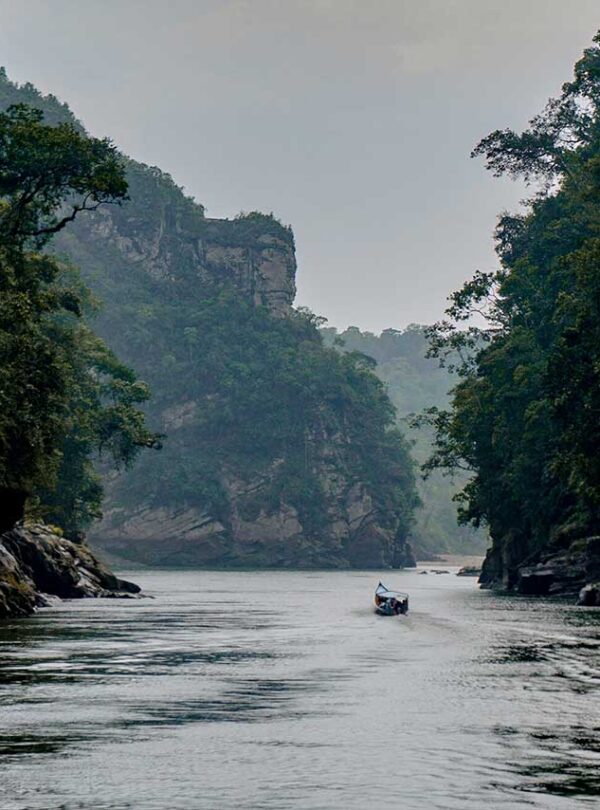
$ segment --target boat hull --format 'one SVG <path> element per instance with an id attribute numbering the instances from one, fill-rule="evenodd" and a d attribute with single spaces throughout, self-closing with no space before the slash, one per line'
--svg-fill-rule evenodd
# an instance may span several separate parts
<path id="1" fill-rule="evenodd" d="M 408 594 L 389 590 L 380 582 L 375 593 L 375 612 L 379 615 L 385 616 L 404 615 L 408 612 L 408 605 L 409 601 Z"/>

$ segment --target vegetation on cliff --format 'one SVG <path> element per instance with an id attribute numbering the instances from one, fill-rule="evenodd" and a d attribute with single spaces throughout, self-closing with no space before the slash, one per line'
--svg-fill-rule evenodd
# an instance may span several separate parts
<path id="1" fill-rule="evenodd" d="M 394 533 L 408 534 L 416 501 L 413 467 L 404 438 L 393 428 L 394 412 L 381 384 L 361 356 L 340 354 L 324 347 L 312 315 L 298 311 L 277 320 L 227 286 L 211 290 L 201 284 L 173 306 L 161 301 L 158 318 L 144 352 L 132 359 L 157 392 L 149 412 L 163 423 L 167 436 L 162 453 L 120 480 L 114 490 L 112 504 L 127 510 L 142 502 L 155 508 L 197 509 L 228 527 L 232 518 L 227 479 L 253 482 L 248 493 L 238 498 L 236 507 L 243 520 L 252 521 L 262 513 L 276 512 L 283 502 L 296 510 L 304 534 L 322 549 L 314 552 L 323 561 L 328 552 L 331 499 L 327 478 L 343 477 L 349 486 L 358 481 L 368 486 L 384 524 Z"/>
<path id="2" fill-rule="evenodd" d="M 437 431 L 436 449 L 429 465 L 449 470 L 465 467 L 474 474 L 462 492 L 461 520 L 488 524 L 494 544 L 484 571 L 484 581 L 512 587 L 518 583 L 520 565 L 537 561 L 549 550 L 560 552 L 600 532 L 600 272 L 600 34 L 575 67 L 574 79 L 563 86 L 560 97 L 551 101 L 525 132 L 497 131 L 482 140 L 473 153 L 484 157 L 493 174 L 520 177 L 538 187 L 521 214 L 501 216 L 496 234 L 501 270 L 491 273 L 479 273 L 452 297 L 447 320 L 431 330 L 432 352 L 440 358 L 469 349 L 469 358 L 458 364 L 459 379 L 449 409 L 429 412 Z M 472 315 L 485 315 L 486 324 L 482 329 L 473 325 Z"/>
<path id="3" fill-rule="evenodd" d="M 413 429 L 410 417 L 430 407 L 446 408 L 449 401 L 449 392 L 455 383 L 453 376 L 434 359 L 427 356 L 429 345 L 424 326 L 412 325 L 403 330 L 386 329 L 379 336 L 351 326 L 342 332 L 328 326 L 321 330 L 327 344 L 337 346 L 343 351 L 360 352 L 374 359 L 377 364 L 374 370 L 384 383 L 389 397 L 396 410 L 399 424 L 410 441 L 412 454 L 418 464 L 424 464 L 432 453 L 433 432 L 426 424 Z M 422 506 L 416 513 L 410 540 L 418 557 L 424 559 L 429 555 L 443 552 L 459 554 L 484 552 L 488 541 L 486 531 L 457 523 L 457 506 L 453 499 L 467 480 L 464 471 L 455 471 L 451 477 L 434 470 L 425 479 L 418 475 L 417 484 Z"/>

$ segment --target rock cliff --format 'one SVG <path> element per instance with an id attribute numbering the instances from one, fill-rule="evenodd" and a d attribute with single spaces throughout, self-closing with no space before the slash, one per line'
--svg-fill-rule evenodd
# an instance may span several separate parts
<path id="1" fill-rule="evenodd" d="M 105 519 L 90 531 L 91 541 L 124 557 L 167 565 L 390 566 L 413 562 L 407 538 L 417 500 L 412 462 L 407 442 L 393 428 L 394 412 L 383 386 L 363 359 L 324 347 L 315 316 L 294 309 L 296 264 L 293 232 L 270 215 L 253 212 L 222 220 L 206 218 L 203 206 L 186 195 L 164 171 L 125 158 L 130 199 L 122 206 L 107 206 L 70 224 L 54 241 L 52 251 L 80 269 L 84 282 L 101 305 L 93 320 L 93 328 L 128 366 L 150 385 L 153 394 L 148 413 L 153 428 L 165 434 L 164 448 L 120 476 L 106 475 Z M 68 120 L 80 127 L 67 107 L 27 86 L 17 86 L 0 75 L 0 106 L 23 102 L 40 107 L 49 121 Z"/>
<path id="2" fill-rule="evenodd" d="M 48 605 L 48 595 L 65 599 L 77 599 L 87 597 L 124 597 L 139 593 L 140 589 L 137 585 L 118 578 L 98 559 L 85 542 L 79 543 L 70 542 L 42 524 L 24 526 L 21 524 L 0 536 L 0 619 L 30 615 L 38 607 Z"/>
<path id="3" fill-rule="evenodd" d="M 83 269 L 103 259 L 94 250 L 109 247 L 117 267 L 127 266 L 145 274 L 156 282 L 169 282 L 176 285 L 196 282 L 232 284 L 238 292 L 258 305 L 266 306 L 273 316 L 279 317 L 290 314 L 296 291 L 295 281 L 296 265 L 292 232 L 267 215 L 249 214 L 230 220 L 204 218 L 202 206 L 182 194 L 167 174 L 130 161 L 128 175 L 131 199 L 123 208 L 107 206 L 73 224 L 70 233 L 62 234 L 56 241 L 57 250 L 70 254 L 74 249 L 87 259 Z"/>
<path id="4" fill-rule="evenodd" d="M 130 202 L 121 208 L 107 208 L 77 222 L 57 240 L 59 250 L 81 267 L 86 281 L 105 303 L 93 326 L 113 348 L 149 382 L 154 393 L 150 411 L 155 427 L 167 437 L 160 457 L 147 457 L 142 468 L 106 480 L 107 497 L 103 521 L 90 531 L 92 542 L 111 554 L 151 564 L 292 567 L 379 567 L 415 565 L 406 537 L 413 487 L 411 461 L 404 449 L 405 480 L 390 475 L 392 485 L 407 488 L 406 519 L 399 519 L 396 507 L 381 498 L 350 456 L 355 452 L 350 438 L 352 415 L 342 404 L 344 393 L 336 394 L 343 410 L 327 428 L 331 381 L 317 379 L 317 368 L 301 383 L 297 366 L 316 352 L 320 366 L 327 361 L 334 376 L 338 353 L 324 348 L 315 328 L 299 337 L 294 308 L 296 264 L 293 233 L 269 215 L 252 213 L 230 220 L 207 219 L 201 206 L 184 196 L 165 173 L 132 162 L 129 168 Z M 317 403 L 310 419 L 302 412 L 294 425 L 290 397 L 298 398 L 308 386 L 314 389 Z M 261 311 L 259 337 L 254 329 L 244 337 L 244 325 L 255 316 L 244 305 Z M 271 446 L 271 435 L 287 420 L 288 436 Z M 224 424 L 211 410 L 238 413 Z M 313 518 L 311 499 L 321 504 L 318 528 Z M 379 451 L 373 445 L 373 462 L 376 466 Z M 232 292 L 238 303 L 226 303 Z M 282 351 L 292 360 L 282 363 Z"/>
<path id="5" fill-rule="evenodd" d="M 142 503 L 137 506 L 108 507 L 103 520 L 93 533 L 94 542 L 112 555 L 153 565 L 170 566 L 240 566 L 309 568 L 314 567 L 348 567 L 363 568 L 414 567 L 416 563 L 409 543 L 396 537 L 394 531 L 383 525 L 382 515 L 363 485 L 350 483 L 344 479 L 331 482 L 330 510 L 326 524 L 318 536 L 310 537 L 296 508 L 284 501 L 268 509 L 268 480 L 254 478 L 244 481 L 223 475 L 230 513 L 221 521 L 208 511 L 188 506 L 173 508 Z"/>

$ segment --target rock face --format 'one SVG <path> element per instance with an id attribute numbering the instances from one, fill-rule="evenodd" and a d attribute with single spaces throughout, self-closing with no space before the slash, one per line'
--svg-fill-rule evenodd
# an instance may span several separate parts
<path id="1" fill-rule="evenodd" d="M 139 508 L 107 509 L 103 520 L 93 531 L 93 543 L 110 554 L 152 565 L 171 566 L 202 566 L 322 568 L 361 568 L 416 567 L 416 562 L 409 543 L 397 540 L 393 531 L 383 527 L 383 521 L 370 496 L 363 486 L 342 480 L 328 481 L 335 492 L 327 526 L 317 540 L 309 539 L 296 508 L 284 502 L 268 510 L 254 507 L 269 482 L 253 479 L 246 483 L 232 476 L 226 479 L 230 512 L 226 520 L 220 521 L 207 513 L 191 508 L 175 511 L 169 508 L 154 508 L 143 503 Z"/>
<path id="2" fill-rule="evenodd" d="M 30 615 L 37 607 L 46 604 L 45 595 L 68 599 L 90 597 L 110 597 L 127 596 L 138 593 L 140 589 L 137 585 L 117 578 L 104 564 L 100 562 L 85 543 L 73 543 L 56 534 L 44 525 L 38 524 L 25 527 L 20 524 L 0 536 L 0 618 Z"/>
<path id="3" fill-rule="evenodd" d="M 130 163 L 129 176 L 131 202 L 121 208 L 109 206 L 75 222 L 70 232 L 59 235 L 56 246 L 82 268 L 85 279 L 106 304 L 95 326 L 116 353 L 149 381 L 155 397 L 149 406 L 158 430 L 166 434 L 165 447 L 177 448 L 178 457 L 204 454 L 195 442 L 195 425 L 202 420 L 203 394 L 194 399 L 195 383 L 190 379 L 189 389 L 172 396 L 166 379 L 174 379 L 155 370 L 171 352 L 160 312 L 180 297 L 219 295 L 219 290 L 231 285 L 240 297 L 266 309 L 278 321 L 293 315 L 296 263 L 293 233 L 269 215 L 251 214 L 230 220 L 207 219 L 200 205 L 184 197 L 168 176 L 156 170 Z M 90 530 L 91 542 L 111 554 L 153 565 L 292 567 L 402 567 L 415 565 L 414 554 L 404 538 L 399 540 L 392 520 L 375 505 L 372 492 L 348 470 L 340 476 L 338 463 L 348 446 L 348 436 L 321 433 L 311 443 L 311 462 L 328 502 L 326 524 L 316 537 L 284 492 L 275 499 L 270 494 L 278 469 L 287 459 L 275 458 L 270 469 L 243 470 L 219 457 L 218 485 L 227 508 L 209 509 L 196 503 L 176 504 L 138 490 L 134 497 L 123 498 L 119 481 L 108 481 L 103 521 Z M 112 314 L 121 306 L 123 284 L 131 284 L 132 316 L 138 326 L 131 330 L 131 322 L 115 321 Z M 135 339 L 147 329 L 148 343 L 164 341 L 154 356 L 148 344 L 134 346 L 122 335 L 128 329 Z M 165 473 L 179 486 L 175 465 Z M 224 325 L 235 336 L 235 324 Z M 175 326 L 185 330 L 186 322 Z"/>
<path id="4" fill-rule="evenodd" d="M 295 278 L 296 266 L 293 240 L 290 229 L 284 229 L 262 232 L 250 229 L 244 233 L 241 221 L 206 219 L 202 237 L 199 243 L 199 266 L 205 278 L 223 278 L 233 280 L 236 287 L 256 304 L 266 306 L 274 316 L 281 317 L 290 313 L 296 292 Z"/>
<path id="5" fill-rule="evenodd" d="M 131 199 L 123 208 L 104 206 L 95 213 L 75 220 L 70 230 L 59 235 L 55 242 L 58 252 L 72 253 L 83 269 L 108 260 L 113 268 L 142 273 L 156 283 L 188 284 L 195 279 L 213 284 L 221 282 L 233 284 L 242 296 L 268 308 L 275 318 L 290 314 L 296 292 L 296 264 L 293 233 L 269 215 L 254 213 L 231 219 L 213 219 L 204 217 L 202 206 L 183 195 L 168 176 L 157 170 L 130 161 L 128 173 Z M 97 279 L 88 278 L 93 287 Z"/>
<path id="6" fill-rule="evenodd" d="M 167 173 L 123 157 L 130 198 L 124 205 L 105 206 L 72 222 L 52 241 L 52 251 L 78 267 L 86 285 L 101 305 L 91 325 L 122 361 L 148 383 L 153 394 L 147 412 L 151 427 L 166 435 L 160 462 L 148 454 L 121 479 L 106 475 L 105 520 L 89 534 L 95 543 L 119 555 L 165 565 L 216 565 L 378 567 L 415 564 L 406 536 L 416 501 L 412 464 L 407 443 L 390 429 L 394 414 L 369 367 L 323 346 L 316 318 L 294 310 L 296 262 L 293 232 L 270 215 L 253 212 L 222 220 L 206 218 L 203 206 L 183 193 Z M 67 121 L 82 129 L 67 107 L 27 86 L 19 87 L 0 74 L 0 107 L 33 100 L 50 122 Z M 41 575 L 30 560 L 31 574 Z"/>
<path id="7" fill-rule="evenodd" d="M 580 604 L 595 605 L 597 584 L 600 580 L 600 537 L 579 538 L 564 547 L 551 546 L 523 560 L 519 560 L 517 552 L 518 548 L 516 543 L 497 544 L 489 550 L 484 563 L 480 580 L 482 587 L 519 593 L 526 595 L 555 596 L 567 596 L 579 600 Z"/>

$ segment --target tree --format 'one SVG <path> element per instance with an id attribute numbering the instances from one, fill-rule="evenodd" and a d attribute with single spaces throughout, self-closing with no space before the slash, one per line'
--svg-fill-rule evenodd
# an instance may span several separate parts
<path id="1" fill-rule="evenodd" d="M 498 558 L 502 556 L 506 584 L 513 584 L 517 563 L 535 556 L 550 543 L 560 544 L 600 529 L 600 482 L 598 426 L 600 411 L 600 285 L 598 271 L 600 255 L 600 33 L 575 67 L 574 79 L 563 86 L 560 98 L 551 101 L 525 132 L 497 131 L 482 140 L 473 153 L 484 156 L 488 167 L 497 175 L 507 173 L 538 185 L 523 214 L 501 216 L 497 231 L 497 250 L 502 265 L 496 273 L 479 273 L 450 299 L 449 319 L 430 329 L 431 353 L 443 360 L 455 351 L 464 352 L 450 410 L 428 414 L 437 431 L 436 449 L 428 466 L 450 470 L 466 464 L 476 474 L 461 494 L 462 520 L 488 523 Z M 485 328 L 460 328 L 470 323 L 474 312 L 486 318 Z"/>
<path id="2" fill-rule="evenodd" d="M 70 333 L 74 348 L 65 434 L 60 450 L 60 459 L 54 485 L 37 491 L 37 510 L 45 519 L 62 527 L 67 535 L 74 535 L 101 516 L 103 489 L 94 462 L 96 457 L 105 458 L 117 467 L 127 467 L 132 463 L 141 447 L 159 447 L 159 437 L 149 432 L 143 415 L 137 406 L 149 399 L 149 390 L 145 383 L 139 382 L 132 371 L 123 365 L 98 337 L 85 325 L 76 324 Z"/>
<path id="3" fill-rule="evenodd" d="M 106 139 L 89 138 L 82 134 L 71 123 L 62 123 L 55 126 L 45 125 L 42 111 L 21 104 L 10 106 L 5 113 L 0 113 L 0 243 L 4 249 L 13 252 L 29 247 L 41 248 L 54 234 L 61 230 L 82 211 L 95 210 L 103 203 L 112 203 L 125 199 L 127 190 L 122 161 L 115 147 Z"/>
<path id="4" fill-rule="evenodd" d="M 52 127 L 43 123 L 42 113 L 19 104 L 0 115 L 0 528 L 5 529 L 23 514 L 25 500 L 38 492 L 48 493 L 54 489 L 65 454 L 76 445 L 80 453 L 108 447 L 116 459 L 129 462 L 139 446 L 155 444 L 156 439 L 145 427 L 142 415 L 134 406 L 148 396 L 146 390 L 80 323 L 85 292 L 55 259 L 38 250 L 81 212 L 105 203 L 124 200 L 127 188 L 120 159 L 110 141 L 87 138 L 68 123 Z M 77 464 L 70 473 L 74 488 Z M 91 400 L 82 409 L 81 398 Z M 80 471 L 88 464 L 80 459 Z"/>

